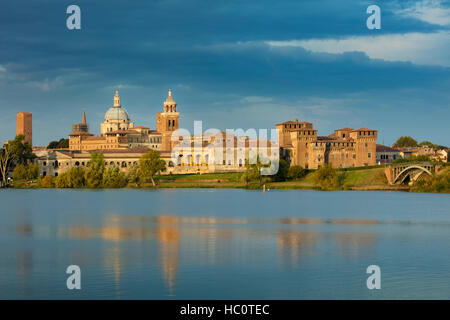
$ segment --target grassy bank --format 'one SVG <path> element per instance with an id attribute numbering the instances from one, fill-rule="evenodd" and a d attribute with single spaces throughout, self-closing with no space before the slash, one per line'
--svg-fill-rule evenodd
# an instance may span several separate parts
<path id="1" fill-rule="evenodd" d="M 252 183 L 246 184 L 243 180 L 243 173 L 220 173 L 198 174 L 168 175 L 160 175 L 155 178 L 157 185 L 154 187 L 150 181 L 138 184 L 134 183 L 130 183 L 125 187 L 130 188 L 231 188 L 254 189 L 261 189 L 263 184 L 268 189 L 299 189 L 322 190 L 383 190 L 402 191 L 429 192 L 450 192 L 449 187 L 450 183 L 450 168 L 447 168 L 432 177 L 427 177 L 412 188 L 404 185 L 400 186 L 393 186 L 389 185 L 385 176 L 383 167 L 339 169 L 334 171 L 336 183 L 331 186 L 324 187 L 322 183 L 318 180 L 318 171 L 314 170 L 310 170 L 305 176 L 297 180 L 274 182 L 270 181 L 270 178 L 264 178 L 261 186 L 259 183 Z M 39 181 L 26 182 L 22 181 L 16 182 L 15 188 L 27 189 L 30 188 L 41 188 Z"/>

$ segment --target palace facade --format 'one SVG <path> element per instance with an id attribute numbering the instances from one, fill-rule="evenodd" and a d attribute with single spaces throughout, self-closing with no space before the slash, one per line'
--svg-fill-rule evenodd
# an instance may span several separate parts
<path id="1" fill-rule="evenodd" d="M 376 152 L 377 130 L 365 128 L 356 129 L 348 128 L 337 129 L 331 134 L 327 136 L 318 136 L 317 130 L 313 128 L 312 123 L 304 121 L 300 122 L 296 119 L 295 121 L 287 121 L 276 125 L 279 141 L 280 151 L 280 155 L 286 159 L 290 165 L 298 165 L 308 169 L 316 169 L 326 164 L 331 164 L 332 167 L 337 168 L 368 166 L 376 165 Z"/>

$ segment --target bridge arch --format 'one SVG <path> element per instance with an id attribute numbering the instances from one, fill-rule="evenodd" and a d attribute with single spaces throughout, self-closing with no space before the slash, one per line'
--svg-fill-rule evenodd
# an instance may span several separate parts
<path id="1" fill-rule="evenodd" d="M 431 171 L 427 168 L 419 165 L 410 165 L 402 170 L 400 173 L 398 173 L 394 179 L 393 184 L 399 183 L 401 184 L 410 174 L 411 173 L 415 171 L 420 171 L 416 176 L 417 179 L 421 174 L 425 173 L 431 176 L 432 175 Z"/>

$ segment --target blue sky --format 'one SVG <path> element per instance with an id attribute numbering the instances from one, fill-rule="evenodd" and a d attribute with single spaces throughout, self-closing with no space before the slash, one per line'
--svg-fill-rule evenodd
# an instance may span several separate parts
<path id="1" fill-rule="evenodd" d="M 33 112 L 33 139 L 35 145 L 45 145 L 70 133 L 72 123 L 79 122 L 84 108 L 93 133 L 98 133 L 105 112 L 112 105 L 114 88 L 119 86 L 122 101 L 136 125 L 156 126 L 156 112 L 161 110 L 167 91 L 171 87 L 181 115 L 181 126 L 191 130 L 194 120 L 203 120 L 203 128 L 273 128 L 275 123 L 297 119 L 313 122 L 320 135 L 328 135 L 335 129 L 343 127 L 369 127 L 379 130 L 379 143 L 392 144 L 400 135 L 410 135 L 420 141 L 427 140 L 450 146 L 450 49 L 450 1 L 429 0 L 423 1 L 297 0 L 277 1 L 255 0 L 236 1 L 232 0 L 149 0 L 109 1 L 17 0 L 1 3 L 0 20 L 0 141 L 11 139 L 15 134 L 15 116 L 18 111 Z M 66 29 L 66 8 L 73 3 L 81 7 L 82 29 L 74 31 Z M 368 30 L 366 26 L 366 9 L 371 3 L 381 7 L 381 30 Z"/>

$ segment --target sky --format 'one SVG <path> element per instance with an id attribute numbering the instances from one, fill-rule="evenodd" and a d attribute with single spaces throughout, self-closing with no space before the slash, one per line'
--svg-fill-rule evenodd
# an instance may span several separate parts
<path id="1" fill-rule="evenodd" d="M 297 119 L 312 122 L 321 135 L 327 135 L 342 127 L 366 127 L 378 130 L 378 143 L 390 145 L 400 136 L 409 135 L 419 141 L 428 140 L 438 144 L 450 146 L 450 0 L 386 0 L 279 0 L 275 1 L 259 0 L 94 0 L 15 0 L 1 3 L 0 17 L 0 141 L 11 139 L 15 136 L 15 118 L 17 112 L 26 111 L 33 113 L 33 145 L 47 145 L 50 141 L 68 137 L 73 123 L 79 123 L 84 109 L 92 133 L 98 134 L 105 113 L 113 104 L 114 89 L 118 86 L 122 103 L 134 123 L 156 129 L 156 112 L 161 111 L 168 89 L 172 89 L 180 114 L 181 127 L 192 130 L 194 120 L 203 120 L 203 129 L 274 128 L 276 123 Z M 77 4 L 81 10 L 81 30 L 70 30 L 66 28 L 67 6 Z M 369 30 L 366 25 L 368 6 L 376 4 L 381 8 L 381 29 Z"/>

